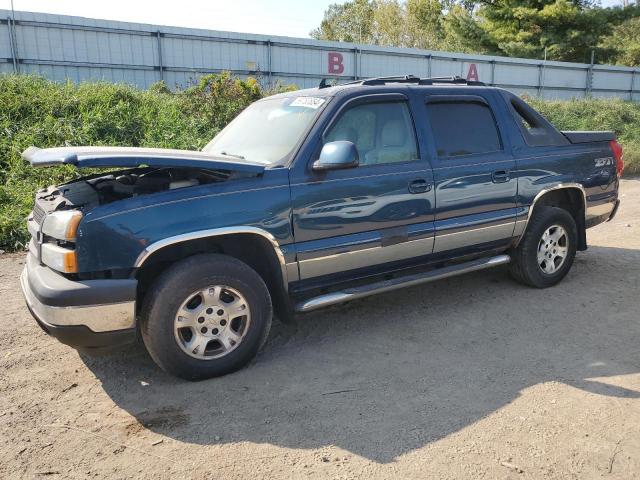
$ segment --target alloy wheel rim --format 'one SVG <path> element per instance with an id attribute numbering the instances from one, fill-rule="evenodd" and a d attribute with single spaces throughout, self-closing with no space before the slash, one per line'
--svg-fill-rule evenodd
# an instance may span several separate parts
<path id="1" fill-rule="evenodd" d="M 194 292 L 186 298 L 177 311 L 174 321 L 174 333 L 176 341 L 181 349 L 190 356 L 202 360 L 209 360 L 224 357 L 237 348 L 243 341 L 249 329 L 251 318 L 249 305 L 244 296 L 237 290 L 225 285 L 214 285 Z"/>
<path id="2" fill-rule="evenodd" d="M 568 236 L 566 231 L 561 225 L 552 225 L 545 230 L 539 242 L 537 253 L 537 260 L 539 268 L 546 274 L 554 274 L 564 265 L 568 252 Z"/>

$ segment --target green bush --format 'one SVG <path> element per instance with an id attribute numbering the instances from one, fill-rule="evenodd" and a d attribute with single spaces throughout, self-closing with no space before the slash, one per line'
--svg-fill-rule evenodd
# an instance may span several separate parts
<path id="1" fill-rule="evenodd" d="M 35 189 L 73 178 L 77 173 L 73 167 L 33 169 L 19 156 L 28 146 L 49 147 L 68 145 L 113 145 L 200 149 L 240 111 L 252 102 L 272 92 L 264 92 L 255 79 L 241 80 L 225 73 L 203 77 L 197 85 L 173 93 L 161 82 L 144 91 L 129 86 L 104 83 L 62 84 L 27 75 L 0 75 L 0 250 L 23 249 L 28 238 L 25 226 L 25 219 L 32 206 Z M 640 104 L 613 100 L 542 101 L 537 99 L 528 100 L 560 129 L 615 130 L 624 148 L 627 173 L 640 173 Z M 293 88 L 278 86 L 278 90 Z"/>
<path id="2" fill-rule="evenodd" d="M 576 99 L 568 101 L 548 101 L 531 98 L 525 98 L 528 102 L 557 127 L 561 130 L 615 130 L 619 143 L 623 146 L 625 167 L 626 175 L 640 173 L 640 103 L 624 101 L 617 99 Z"/>
<path id="3" fill-rule="evenodd" d="M 200 149 L 247 105 L 262 97 L 264 93 L 255 79 L 241 80 L 224 74 L 204 76 L 198 84 L 177 93 L 171 93 L 163 83 L 155 84 L 147 92 L 128 86 L 105 83 L 59 84 L 34 76 L 0 75 L 0 250 L 14 250 L 24 248 L 28 238 L 25 228 L 25 219 L 32 206 L 35 189 L 73 178 L 77 173 L 73 167 L 58 167 L 43 169 L 34 169 L 21 159 L 20 153 L 32 145 L 43 147 L 86 145 L 140 146 L 186 149 Z"/>

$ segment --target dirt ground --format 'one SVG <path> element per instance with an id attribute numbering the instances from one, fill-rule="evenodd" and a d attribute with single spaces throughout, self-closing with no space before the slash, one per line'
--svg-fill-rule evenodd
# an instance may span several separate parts
<path id="1" fill-rule="evenodd" d="M 623 204 L 615 220 L 588 231 L 590 250 L 578 254 L 573 270 L 559 286 L 546 290 L 529 289 L 510 281 L 503 267 L 362 300 L 305 316 L 296 332 L 276 323 L 267 344 L 255 362 L 238 373 L 209 381 L 189 383 L 171 377 L 158 370 L 141 347 L 101 358 L 84 357 L 41 332 L 24 307 L 18 284 L 23 255 L 0 256 L 0 296 L 4 310 L 0 324 L 0 478 L 9 478 L 323 478 L 640 478 L 640 180 L 625 180 L 622 187 Z"/>

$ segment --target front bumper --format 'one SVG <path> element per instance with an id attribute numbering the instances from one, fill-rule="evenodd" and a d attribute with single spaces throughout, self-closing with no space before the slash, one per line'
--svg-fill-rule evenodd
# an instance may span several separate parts
<path id="1" fill-rule="evenodd" d="M 30 312 L 45 332 L 55 337 L 62 342 L 80 350 L 97 351 L 106 350 L 134 342 L 136 337 L 135 304 L 137 281 L 133 279 L 72 281 L 45 266 L 39 264 L 33 254 L 28 254 L 26 264 L 21 276 L 21 285 L 24 297 Z"/>

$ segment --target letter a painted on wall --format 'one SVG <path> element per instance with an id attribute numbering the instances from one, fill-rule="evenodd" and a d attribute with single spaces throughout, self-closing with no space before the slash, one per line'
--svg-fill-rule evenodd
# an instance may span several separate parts
<path id="1" fill-rule="evenodd" d="M 479 81 L 479 78 L 477 69 L 476 64 L 472 63 L 469 66 L 469 68 L 466 79 L 468 81 Z"/>
<path id="2" fill-rule="evenodd" d="M 343 57 L 342 53 L 334 52 L 328 52 L 328 74 L 341 74 L 344 72 Z"/>

